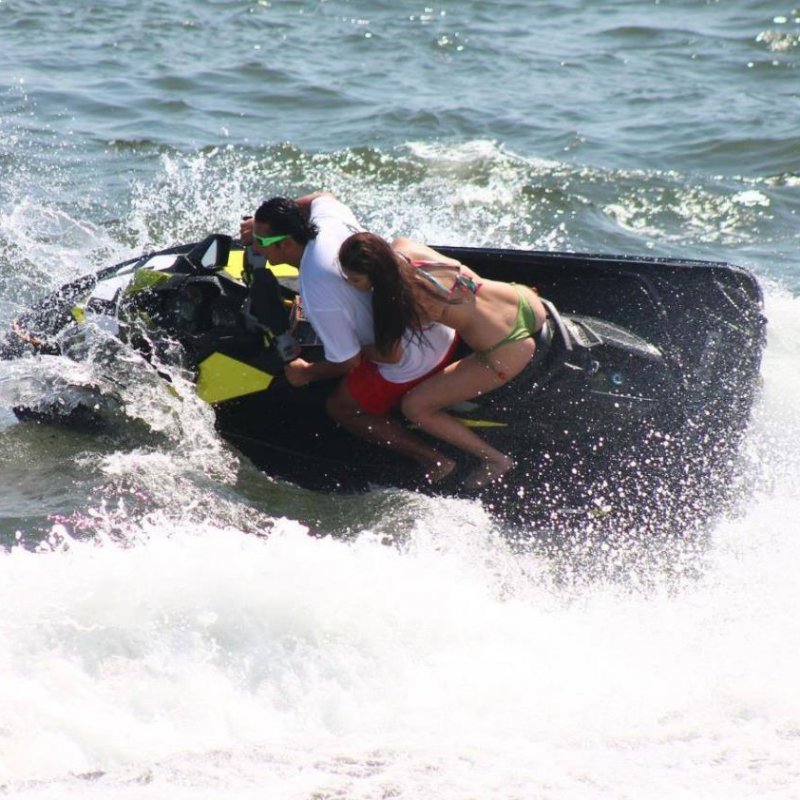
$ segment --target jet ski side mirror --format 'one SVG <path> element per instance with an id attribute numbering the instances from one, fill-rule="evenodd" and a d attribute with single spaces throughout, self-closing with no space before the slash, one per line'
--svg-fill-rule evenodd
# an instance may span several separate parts
<path id="1" fill-rule="evenodd" d="M 213 271 L 228 264 L 232 242 L 232 237 L 222 234 L 213 234 L 195 245 L 186 255 L 187 260 L 191 262 L 194 266 L 207 271 Z"/>

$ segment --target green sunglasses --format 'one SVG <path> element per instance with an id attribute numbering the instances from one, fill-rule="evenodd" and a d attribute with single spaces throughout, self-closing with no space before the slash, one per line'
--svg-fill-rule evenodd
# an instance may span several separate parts
<path id="1" fill-rule="evenodd" d="M 253 232 L 253 239 L 262 247 L 268 247 L 290 237 L 288 234 L 263 237 L 257 235 Z"/>

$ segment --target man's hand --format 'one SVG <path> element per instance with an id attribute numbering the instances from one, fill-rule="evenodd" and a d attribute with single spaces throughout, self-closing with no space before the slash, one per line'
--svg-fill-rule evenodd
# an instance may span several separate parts
<path id="1" fill-rule="evenodd" d="M 285 365 L 284 372 L 288 382 L 293 386 L 298 387 L 305 386 L 315 381 L 340 378 L 357 366 L 361 359 L 359 354 L 343 362 L 331 362 L 327 361 L 309 362 L 301 358 L 297 358 Z"/>
<path id="2" fill-rule="evenodd" d="M 243 219 L 240 224 L 240 239 L 245 246 L 251 245 L 253 242 L 253 236 L 254 220 L 252 216 L 250 216 Z"/>
<path id="3" fill-rule="evenodd" d="M 312 380 L 312 374 L 313 364 L 301 358 L 297 358 L 285 365 L 284 372 L 288 382 L 295 387 L 300 387 L 308 385 Z"/>

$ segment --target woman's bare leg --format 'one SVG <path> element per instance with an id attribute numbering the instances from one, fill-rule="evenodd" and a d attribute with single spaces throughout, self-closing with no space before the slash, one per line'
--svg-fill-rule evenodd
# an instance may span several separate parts
<path id="1" fill-rule="evenodd" d="M 496 389 L 507 381 L 499 377 L 497 372 L 484 364 L 474 354 L 450 365 L 409 392 L 403 400 L 401 408 L 406 417 L 417 424 L 425 431 L 480 459 L 481 465 L 469 476 L 468 481 L 475 488 L 499 477 L 513 467 L 513 459 L 490 445 L 462 423 L 443 410 L 447 406 Z M 530 339 L 508 345 L 502 348 L 504 352 L 496 358 L 499 370 L 506 376 L 512 377 L 519 373 L 531 357 L 534 345 Z"/>

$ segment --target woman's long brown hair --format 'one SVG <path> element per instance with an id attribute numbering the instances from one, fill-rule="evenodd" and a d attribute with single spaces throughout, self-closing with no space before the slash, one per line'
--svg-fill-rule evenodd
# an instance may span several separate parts
<path id="1" fill-rule="evenodd" d="M 408 266 L 392 249 L 389 243 L 374 233 L 360 232 L 350 236 L 342 244 L 339 253 L 340 265 L 347 271 L 367 276 L 372 284 L 372 299 L 375 345 L 379 352 L 388 353 L 401 338 L 405 330 L 409 329 L 422 339 L 422 328 L 419 309 L 413 295 L 408 274 Z"/>

